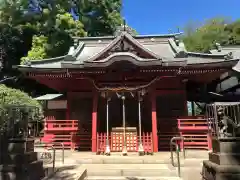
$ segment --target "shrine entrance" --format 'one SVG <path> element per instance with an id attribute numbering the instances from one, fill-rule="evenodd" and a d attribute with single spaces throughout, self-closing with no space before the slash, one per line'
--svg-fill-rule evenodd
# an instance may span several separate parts
<path id="1" fill-rule="evenodd" d="M 100 97 L 98 103 L 98 120 L 97 133 L 101 133 L 106 135 L 106 132 L 109 131 L 109 146 L 112 152 L 122 152 L 124 147 L 124 142 L 126 142 L 127 151 L 132 152 L 137 152 L 139 144 L 139 137 L 146 132 L 151 132 L 152 129 L 151 124 L 151 104 L 149 100 L 148 96 L 144 97 L 141 101 L 140 112 L 139 109 L 139 102 L 138 98 L 131 96 L 126 96 L 124 101 L 117 96 L 112 96 L 110 100 L 107 102 L 106 98 Z M 139 112 L 141 117 L 141 126 L 140 128 L 139 121 Z M 123 120 L 125 117 L 125 126 Z M 108 114 L 108 123 L 107 120 L 107 112 Z M 102 138 L 107 139 L 107 136 Z M 142 134 L 138 131 L 140 130 Z M 123 136 L 125 132 L 125 137 Z"/>

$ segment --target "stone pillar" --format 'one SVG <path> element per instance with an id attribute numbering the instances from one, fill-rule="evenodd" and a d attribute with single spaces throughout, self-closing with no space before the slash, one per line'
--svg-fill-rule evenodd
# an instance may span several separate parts
<path id="1" fill-rule="evenodd" d="M 1 149 L 0 156 L 1 154 L 0 173 L 0 179 L 3 178 L 3 179 L 12 180 L 22 180 L 26 179 L 31 180 L 39 180 L 43 178 L 44 176 L 43 164 L 42 161 L 38 161 L 37 156 L 37 152 L 34 152 L 34 139 L 20 139 L 14 138 L 16 139 L 11 139 L 3 141 L 0 142 L 1 144 Z"/>
<path id="2" fill-rule="evenodd" d="M 212 152 L 209 153 L 209 160 L 205 161 L 203 161 L 203 167 L 202 171 L 204 179 L 209 180 L 235 180 L 240 179 L 240 138 L 222 138 L 220 139 L 213 139 L 212 142 Z"/>
<path id="3" fill-rule="evenodd" d="M 157 128 L 157 121 L 156 106 L 156 96 L 154 92 L 151 98 L 152 110 L 152 128 L 153 144 L 153 152 L 158 152 L 158 143 Z"/>
<path id="4" fill-rule="evenodd" d="M 97 111 L 98 99 L 98 95 L 96 92 L 93 97 L 93 103 L 92 118 L 92 152 L 97 152 Z"/>

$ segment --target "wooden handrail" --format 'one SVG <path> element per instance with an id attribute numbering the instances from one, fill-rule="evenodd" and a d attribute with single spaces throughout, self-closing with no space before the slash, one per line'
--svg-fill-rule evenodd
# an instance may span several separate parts
<path id="1" fill-rule="evenodd" d="M 191 124 L 189 125 L 198 124 L 204 124 L 204 125 L 209 123 L 206 122 L 181 122 L 179 123 L 184 125 L 185 124 Z"/>
<path id="2" fill-rule="evenodd" d="M 79 120 L 63 120 L 49 119 L 45 119 L 45 121 L 50 122 L 61 122 L 62 121 L 67 122 L 68 121 L 70 123 L 74 121 L 77 122 L 79 122 Z"/>

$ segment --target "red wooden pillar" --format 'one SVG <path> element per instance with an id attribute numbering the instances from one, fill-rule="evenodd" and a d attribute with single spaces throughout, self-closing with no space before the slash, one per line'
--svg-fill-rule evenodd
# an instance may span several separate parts
<path id="1" fill-rule="evenodd" d="M 156 106 L 156 95 L 154 91 L 151 98 L 152 110 L 152 128 L 153 144 L 153 152 L 158 152 L 158 143 L 157 128 L 157 121 Z"/>
<path id="2" fill-rule="evenodd" d="M 183 94 L 184 100 L 183 104 L 184 108 L 184 115 L 187 116 L 188 116 L 188 108 L 187 95 L 186 88 L 186 84 L 184 84 L 184 90 Z"/>
<path id="3" fill-rule="evenodd" d="M 98 98 L 97 93 L 94 93 L 93 99 L 93 103 L 92 118 L 92 152 L 97 152 L 97 112 Z"/>
<path id="4" fill-rule="evenodd" d="M 66 120 L 70 120 L 70 99 L 67 93 L 67 99 L 66 97 L 67 101 L 66 114 Z"/>

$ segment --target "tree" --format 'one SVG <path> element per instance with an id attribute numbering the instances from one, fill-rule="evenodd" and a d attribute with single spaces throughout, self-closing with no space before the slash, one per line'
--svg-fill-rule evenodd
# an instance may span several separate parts
<path id="1" fill-rule="evenodd" d="M 122 24 L 121 9 L 121 0 L 91 0 L 93 1 L 85 0 L 68 0 L 64 1 L 60 0 L 19 0 L 15 1 L 9 0 L 1 0 L 0 9 L 0 20 L 13 27 L 13 28 L 28 27 L 28 29 L 32 29 L 33 34 L 27 37 L 34 37 L 34 42 L 31 43 L 32 49 L 28 53 L 24 52 L 21 56 L 25 56 L 22 61 L 31 60 L 35 60 L 39 58 L 47 58 L 65 55 L 67 53 L 68 49 L 73 43 L 72 36 L 98 36 L 113 35 L 117 27 Z M 43 40 L 45 36 L 44 44 L 36 42 Z"/>
<path id="2" fill-rule="evenodd" d="M 85 29 L 88 33 L 88 36 L 100 36 L 113 35 L 113 34 L 118 26 L 120 26 L 123 22 L 123 20 L 121 16 L 121 12 L 122 4 L 121 0 L 91 0 L 93 1 L 85 0 L 76 0 L 75 3 L 75 11 L 78 16 L 80 21 L 83 22 Z"/>
<path id="3" fill-rule="evenodd" d="M 204 25 L 192 31 L 193 28 L 188 28 L 185 36 L 183 36 L 183 40 L 188 51 L 199 52 L 203 52 L 208 53 L 210 49 L 215 48 L 215 44 L 218 43 L 223 44 L 227 44 L 229 39 L 229 35 L 225 30 L 226 24 L 225 20 L 221 19 L 213 19 L 208 21 L 204 24 Z"/>
<path id="4" fill-rule="evenodd" d="M 240 20 L 238 20 L 232 23 L 227 25 L 225 29 L 225 31 L 227 31 L 228 32 L 230 37 L 229 40 L 229 44 L 233 44 L 240 45 Z"/>
<path id="5" fill-rule="evenodd" d="M 55 57 L 59 56 L 64 55 L 68 52 L 69 48 L 73 43 L 72 35 L 73 36 L 85 36 L 88 34 L 84 31 L 83 27 L 83 25 L 80 21 L 76 20 L 74 21 L 73 17 L 68 13 L 65 13 L 61 14 L 57 14 L 56 17 L 56 22 L 54 26 L 54 31 L 51 31 L 43 33 L 45 35 L 36 35 L 33 37 L 32 48 L 28 53 L 27 57 L 23 57 L 21 63 L 23 63 L 29 60 L 42 60 L 40 59 Z"/>
<path id="6" fill-rule="evenodd" d="M 34 118 L 36 120 L 42 120 L 43 116 L 43 112 L 41 104 L 39 104 L 39 102 L 33 99 L 28 95 L 25 93 L 20 91 L 20 90 L 9 88 L 4 85 L 0 85 L 0 127 L 0 131 L 3 127 L 6 121 L 4 121 L 8 118 L 4 116 L 8 114 L 6 114 L 6 106 L 12 106 L 10 105 L 17 106 L 22 106 L 31 107 L 37 110 L 35 111 L 30 111 L 28 115 L 30 119 Z"/>
<path id="7" fill-rule="evenodd" d="M 2 68 L 0 68 L 0 80 L 3 75 L 7 76 L 13 72 L 12 70 L 12 66 L 14 65 L 18 65 L 20 63 L 20 59 L 23 55 L 27 53 L 30 47 L 31 47 L 32 35 L 34 32 L 26 26 L 13 27 L 13 26 L 6 24 L 0 23 L 0 63 Z"/>
<path id="8" fill-rule="evenodd" d="M 183 40 L 185 44 L 188 51 L 199 52 L 203 52 L 208 53 L 211 49 L 215 48 L 216 43 L 218 43 L 222 45 L 239 45 L 240 43 L 240 20 L 238 20 L 234 22 L 227 22 L 226 20 L 222 19 L 213 19 L 208 21 L 204 24 L 204 25 L 197 28 L 196 27 L 191 25 L 186 27 L 185 29 L 185 33 L 183 37 Z"/>

